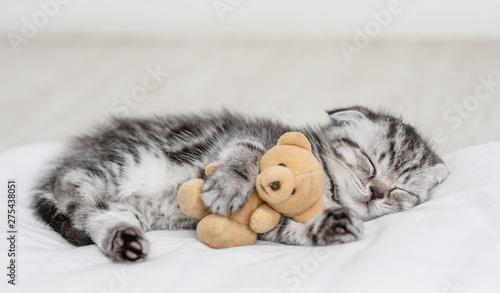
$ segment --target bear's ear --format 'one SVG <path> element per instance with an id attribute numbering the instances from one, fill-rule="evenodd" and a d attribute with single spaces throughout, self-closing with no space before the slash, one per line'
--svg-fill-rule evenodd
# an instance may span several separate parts
<path id="1" fill-rule="evenodd" d="M 291 145 L 299 147 L 304 149 L 308 151 L 312 151 L 311 145 L 309 141 L 304 134 L 297 132 L 288 132 L 281 136 L 277 143 L 277 145 Z"/>
<path id="2" fill-rule="evenodd" d="M 206 176 L 211 176 L 211 175 L 215 170 L 217 167 L 217 162 L 214 162 L 210 163 L 210 164 L 206 166 L 205 171 Z"/>

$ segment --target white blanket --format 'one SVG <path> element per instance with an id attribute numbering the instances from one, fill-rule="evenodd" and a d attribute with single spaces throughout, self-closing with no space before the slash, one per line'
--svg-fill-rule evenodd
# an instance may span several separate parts
<path id="1" fill-rule="evenodd" d="M 79 248 L 71 246 L 62 237 L 35 218 L 30 208 L 31 198 L 30 189 L 44 162 L 58 152 L 63 146 L 59 144 L 38 144 L 18 148 L 0 154 L 0 228 L 2 243 L 0 251 L 1 292 L 257 292 L 398 292 L 473 293 L 500 292 L 500 142 L 463 149 L 444 158 L 451 173 L 449 178 L 436 189 L 433 199 L 409 211 L 386 216 L 366 223 L 364 239 L 354 243 L 320 248 L 288 246 L 260 241 L 257 245 L 219 250 L 210 249 L 198 241 L 194 231 L 153 231 L 146 234 L 151 244 L 151 253 L 148 261 L 131 265 L 111 263 L 94 245 Z M 8 250 L 9 246 L 7 228 L 7 179 L 17 179 L 17 197 L 16 286 L 7 283 Z"/>

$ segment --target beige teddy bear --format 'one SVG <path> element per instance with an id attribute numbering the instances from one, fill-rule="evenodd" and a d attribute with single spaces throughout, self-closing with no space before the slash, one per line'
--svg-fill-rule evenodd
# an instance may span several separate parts
<path id="1" fill-rule="evenodd" d="M 238 211 L 230 214 L 227 217 L 215 214 L 211 214 L 201 199 L 202 187 L 205 182 L 201 179 L 193 179 L 183 184 L 178 191 L 178 203 L 185 214 L 191 217 L 201 219 L 197 227 L 197 233 L 200 241 L 213 248 L 224 248 L 236 246 L 249 245 L 255 243 L 258 233 L 266 233 L 277 226 L 282 215 L 289 217 L 298 222 L 305 222 L 312 218 L 324 208 L 322 194 L 325 182 L 325 177 L 323 169 L 311 151 L 311 144 L 302 133 L 290 132 L 283 135 L 274 147 L 264 154 L 260 161 L 259 174 L 256 179 L 256 188 L 244 207 Z M 210 176 L 216 167 L 216 163 L 211 163 L 205 170 L 207 176 Z"/>

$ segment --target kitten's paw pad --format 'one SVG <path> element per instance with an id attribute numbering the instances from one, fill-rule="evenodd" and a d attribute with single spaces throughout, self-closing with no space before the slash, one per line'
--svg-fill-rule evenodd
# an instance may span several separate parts
<path id="1" fill-rule="evenodd" d="M 311 232 L 312 241 L 314 245 L 322 245 L 337 244 L 355 241 L 361 237 L 362 233 L 363 223 L 351 210 L 344 208 L 337 208 L 333 209 L 327 209 L 318 217 L 311 229 L 310 234 Z"/>
<path id="2" fill-rule="evenodd" d="M 246 202 L 248 197 L 253 189 L 253 182 L 246 180 L 239 175 L 230 173 L 232 172 L 224 172 L 218 169 L 209 177 L 203 187 L 202 199 L 205 204 L 210 210 L 213 213 L 224 215 L 234 212 L 242 208 Z"/>
<path id="3" fill-rule="evenodd" d="M 134 228 L 129 227 L 116 230 L 116 232 L 112 242 L 110 257 L 115 261 L 120 262 L 135 262 L 145 260 L 147 257 L 148 248 L 148 244 L 146 240 L 140 235 L 141 233 Z"/>

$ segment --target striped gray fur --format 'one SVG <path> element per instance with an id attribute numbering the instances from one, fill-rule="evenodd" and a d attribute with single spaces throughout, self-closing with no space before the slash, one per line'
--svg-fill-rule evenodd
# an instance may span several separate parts
<path id="1" fill-rule="evenodd" d="M 150 248 L 143 232 L 161 229 L 194 229 L 198 221 L 184 215 L 176 203 L 176 194 L 180 185 L 190 179 L 204 177 L 203 171 L 206 165 L 214 161 L 219 162 L 218 167 L 205 183 L 202 198 L 212 212 L 225 215 L 242 207 L 252 192 L 258 171 L 258 161 L 265 151 L 271 148 L 282 134 L 289 131 L 302 131 L 311 141 L 313 152 L 324 168 L 326 175 L 323 197 L 326 205 L 326 210 L 307 223 L 298 223 L 283 217 L 278 227 L 267 233 L 259 235 L 261 239 L 296 245 L 324 245 L 354 241 L 362 235 L 362 222 L 390 213 L 406 210 L 429 199 L 431 189 L 446 178 L 447 172 L 441 160 L 415 129 L 394 116 L 357 106 L 329 111 L 330 122 L 324 125 L 296 128 L 265 119 L 253 119 L 225 111 L 215 114 L 167 116 L 144 119 L 115 119 L 112 124 L 91 134 L 76 138 L 58 159 L 40 182 L 36 190 L 34 204 L 38 215 L 72 244 L 77 245 L 95 244 L 111 259 L 118 262 L 132 262 L 146 259 Z"/>

